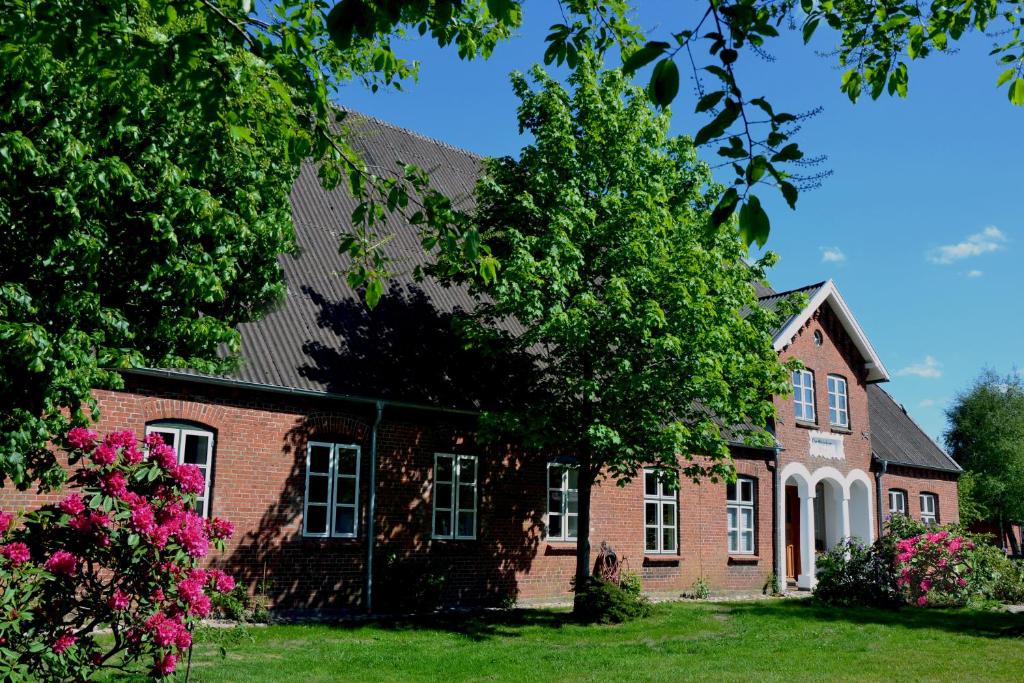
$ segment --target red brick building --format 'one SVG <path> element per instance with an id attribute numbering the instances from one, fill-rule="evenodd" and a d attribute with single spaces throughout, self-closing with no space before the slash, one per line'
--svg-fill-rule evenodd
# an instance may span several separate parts
<path id="1" fill-rule="evenodd" d="M 260 322 L 242 326 L 243 366 L 228 378 L 159 370 L 128 372 L 123 392 L 98 391 L 102 430 L 159 431 L 178 448 L 181 460 L 199 464 L 208 476 L 202 509 L 235 522 L 237 532 L 226 554 L 212 559 L 251 587 L 265 591 L 280 608 L 381 609 L 408 595 L 433 594 L 446 605 L 567 598 L 574 567 L 576 516 L 574 473 L 571 460 L 525 452 L 514 445 L 479 445 L 474 438 L 475 416 L 484 398 L 513 390 L 514 369 L 463 353 L 451 337 L 451 315 L 471 304 L 465 292 L 430 281 L 396 280 L 380 306 L 369 314 L 345 282 L 336 244 L 354 205 L 346 194 L 321 190 L 314 169 L 305 168 L 292 194 L 299 254 L 284 259 L 287 300 Z M 783 358 L 798 357 L 808 369 L 794 374 L 795 398 L 777 399 L 776 449 L 755 450 L 736 444 L 733 453 L 739 478 L 734 486 L 686 483 L 675 493 L 644 477 L 623 488 L 608 479 L 595 488 L 591 544 L 609 543 L 652 592 L 679 594 L 701 577 L 715 590 L 760 590 L 774 572 L 802 588 L 814 586 L 814 554 L 851 535 L 873 540 L 884 517 L 894 511 L 944 522 L 957 520 L 957 467 L 877 384 L 889 376 L 833 282 L 803 287 L 809 305 L 779 328 L 774 345 Z M 366 160 L 381 167 L 409 161 L 427 169 L 440 191 L 467 202 L 480 169 L 478 157 L 371 119 L 350 117 Z M 408 270 L 424 258 L 414 230 L 399 230 L 387 249 Z M 0 489 L 0 508 L 14 509 L 39 505 L 39 498 Z M 760 288 L 762 306 L 773 307 L 787 294 Z"/>

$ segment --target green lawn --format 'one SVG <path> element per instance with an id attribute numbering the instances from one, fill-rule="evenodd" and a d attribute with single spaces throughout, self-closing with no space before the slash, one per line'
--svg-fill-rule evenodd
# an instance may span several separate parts
<path id="1" fill-rule="evenodd" d="M 579 626 L 568 621 L 564 612 L 552 610 L 520 610 L 477 617 L 463 616 L 359 625 L 296 625 L 232 630 L 206 630 L 198 635 L 192 666 L 193 681 L 512 681 L 663 681 L 699 678 L 720 681 L 781 680 L 1022 680 L 1024 676 L 1024 615 L 987 612 L 906 609 L 894 612 L 859 609 L 829 609 L 803 599 L 725 603 L 680 603 L 659 605 L 651 618 L 620 626 Z"/>

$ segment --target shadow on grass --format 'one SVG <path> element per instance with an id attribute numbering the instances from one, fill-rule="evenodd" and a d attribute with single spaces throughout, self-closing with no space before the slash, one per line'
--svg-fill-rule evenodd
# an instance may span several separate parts
<path id="1" fill-rule="evenodd" d="M 521 637 L 523 629 L 532 628 L 561 629 L 564 625 L 577 624 L 570 612 L 544 609 L 512 609 L 466 612 L 447 612 L 436 614 L 393 617 L 386 616 L 369 621 L 343 621 L 330 624 L 335 629 L 352 630 L 368 627 L 389 631 L 441 632 L 459 634 L 478 642 L 498 638 L 510 638 Z"/>
<path id="2" fill-rule="evenodd" d="M 883 609 L 827 606 L 813 599 L 802 600 L 766 601 L 729 604 L 729 610 L 732 614 L 778 621 L 811 619 L 828 622 L 844 622 L 861 625 L 877 625 L 913 629 L 935 629 L 974 637 L 995 638 L 1024 638 L 1024 614 L 1012 614 L 1007 612 L 970 609 L 938 609 L 906 607 L 894 609 Z"/>

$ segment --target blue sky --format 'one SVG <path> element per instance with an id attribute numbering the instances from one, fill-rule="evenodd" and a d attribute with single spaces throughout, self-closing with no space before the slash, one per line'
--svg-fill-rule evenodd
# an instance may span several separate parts
<path id="1" fill-rule="evenodd" d="M 893 377 L 886 387 L 935 439 L 945 430 L 944 411 L 957 392 L 967 387 L 985 366 L 1007 373 L 1023 362 L 1024 306 L 1018 261 L 1024 235 L 1024 109 L 1011 107 L 1003 90 L 993 86 L 999 71 L 988 56 L 989 41 L 981 36 L 962 42 L 958 53 L 911 64 L 909 98 L 850 103 L 838 89 L 840 73 L 831 60 L 814 52 L 828 50 L 835 35 L 820 29 L 810 49 L 792 32 L 768 46 L 777 61 L 768 64 L 746 53 L 738 64 L 745 93 L 766 95 L 778 111 L 801 112 L 821 105 L 825 111 L 805 124 L 798 139 L 806 153 L 828 155 L 825 167 L 834 171 L 821 188 L 802 194 L 795 212 L 774 198 L 766 202 L 774 224 L 768 247 L 782 256 L 771 278 L 776 289 L 787 289 L 829 278 L 834 279 Z M 354 87 L 343 91 L 341 101 L 350 107 L 484 155 L 514 155 L 521 146 L 508 74 L 540 62 L 547 27 L 559 19 L 554 0 L 526 2 L 523 28 L 514 39 L 500 46 L 489 61 L 462 62 L 455 53 L 414 38 L 395 46 L 402 55 L 422 62 L 420 79 L 400 92 L 370 92 Z M 698 3 L 640 2 L 638 21 L 655 38 L 685 27 Z M 703 119 L 691 114 L 695 101 L 692 81 L 684 81 L 674 109 L 673 132 L 694 134 Z"/>

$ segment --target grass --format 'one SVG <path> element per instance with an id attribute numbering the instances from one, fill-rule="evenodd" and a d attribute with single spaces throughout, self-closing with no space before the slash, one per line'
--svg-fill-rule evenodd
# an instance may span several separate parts
<path id="1" fill-rule="evenodd" d="M 261 628 L 207 629 L 197 634 L 191 671 L 193 681 L 507 681 L 654 681 L 704 679 L 719 681 L 892 680 L 1020 680 L 1024 671 L 1024 615 L 980 611 L 903 609 L 899 611 L 826 608 L 805 599 L 724 603 L 679 603 L 658 605 L 652 618 L 617 626 L 582 626 L 571 622 L 565 612 L 554 610 L 526 610 L 389 622 L 334 625 L 283 625 Z"/>

